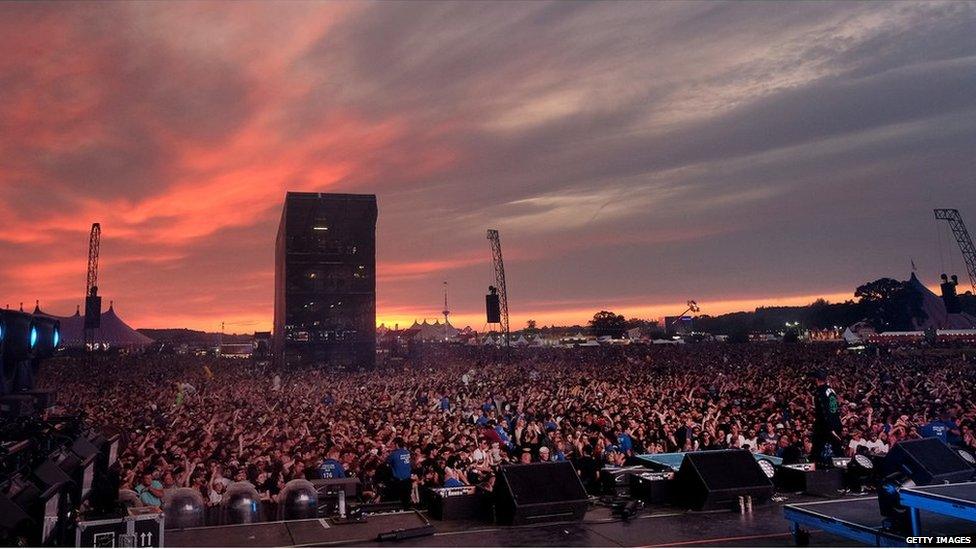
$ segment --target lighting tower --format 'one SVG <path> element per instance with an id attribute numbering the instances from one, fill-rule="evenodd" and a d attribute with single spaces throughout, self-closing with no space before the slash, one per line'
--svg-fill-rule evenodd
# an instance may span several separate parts
<path id="1" fill-rule="evenodd" d="M 510 337 L 509 314 L 505 274 L 500 240 L 499 231 L 494 229 L 487 229 L 487 236 L 491 249 L 494 269 L 495 283 L 499 296 L 499 301 L 501 316 L 501 328 L 505 338 L 505 345 L 508 346 Z"/>
<path id="2" fill-rule="evenodd" d="M 973 290 L 976 291 L 976 249 L 958 210 L 956 209 L 934 209 L 936 219 L 946 220 L 951 228 L 966 263 L 968 272 Z"/>
<path id="3" fill-rule="evenodd" d="M 87 349 L 92 350 L 94 345 L 94 331 L 100 326 L 101 298 L 97 295 L 98 289 L 97 284 L 98 266 L 100 243 L 100 223 L 93 223 L 91 227 L 89 246 L 85 301 L 86 308 L 84 324 L 84 343 Z"/>
<path id="4" fill-rule="evenodd" d="M 445 325 L 449 324 L 448 323 L 448 319 L 450 311 L 448 305 L 448 284 L 445 280 L 443 283 L 444 307 L 442 313 L 445 319 Z"/>

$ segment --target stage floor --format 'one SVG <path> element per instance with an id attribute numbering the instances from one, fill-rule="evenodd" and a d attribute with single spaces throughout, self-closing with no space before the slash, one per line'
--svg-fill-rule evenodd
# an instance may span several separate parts
<path id="1" fill-rule="evenodd" d="M 729 511 L 689 512 L 670 507 L 653 507 L 628 522 L 613 518 L 605 507 L 592 507 L 583 522 L 512 527 L 498 526 L 485 522 L 430 521 L 436 531 L 435 535 L 393 542 L 377 542 L 376 535 L 396 529 L 425 525 L 426 516 L 421 513 L 399 513 L 371 516 L 365 524 L 335 524 L 325 519 L 174 530 L 166 531 L 166 545 L 171 547 L 206 546 L 254 547 L 259 546 L 378 546 L 383 545 L 448 547 L 523 546 L 555 546 L 586 547 L 609 546 L 632 547 L 759 546 L 780 547 L 793 545 L 789 522 L 783 518 L 783 504 L 824 500 L 803 496 L 792 496 L 785 500 L 754 507 L 752 515 Z M 851 543 L 839 537 L 821 532 L 811 538 L 811 546 L 843 546 Z"/>

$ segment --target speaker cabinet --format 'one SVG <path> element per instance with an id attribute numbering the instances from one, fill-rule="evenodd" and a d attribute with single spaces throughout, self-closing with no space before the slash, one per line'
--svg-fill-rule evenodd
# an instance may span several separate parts
<path id="1" fill-rule="evenodd" d="M 974 470 L 962 457 L 939 439 L 933 437 L 928 438 L 902 441 L 895 445 L 886 456 L 883 465 L 883 470 L 885 477 L 894 473 L 903 473 L 918 485 L 965 482 L 973 476 Z"/>
<path id="2" fill-rule="evenodd" d="M 491 293 L 486 295 L 486 315 L 487 323 L 500 323 L 501 319 L 499 295 L 496 293 Z"/>
<path id="3" fill-rule="evenodd" d="M 777 469 L 774 482 L 779 489 L 788 492 L 802 492 L 806 494 L 827 497 L 837 497 L 840 491 L 844 488 L 843 479 L 843 470 L 834 468 L 820 469 L 798 465 L 785 465 Z"/>
<path id="4" fill-rule="evenodd" d="M 716 451 L 693 452 L 685 455 L 675 480 L 675 501 L 695 510 L 710 510 L 730 507 L 737 501 L 739 496 L 751 496 L 755 502 L 762 502 L 773 495 L 773 484 L 766 475 L 748 450 L 720 450 Z"/>
<path id="5" fill-rule="evenodd" d="M 499 523 L 516 525 L 552 522 L 581 521 L 585 514 L 588 496 L 574 466 L 568 462 L 554 462 L 511 465 L 500 467 L 493 493 L 495 502 L 496 519 Z"/>

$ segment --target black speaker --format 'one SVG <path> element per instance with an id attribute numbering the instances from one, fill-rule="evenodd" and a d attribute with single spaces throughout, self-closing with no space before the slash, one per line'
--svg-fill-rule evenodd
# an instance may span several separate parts
<path id="1" fill-rule="evenodd" d="M 836 497 L 844 487 L 842 470 L 835 468 L 824 468 L 818 469 L 809 464 L 792 464 L 777 468 L 773 483 L 782 490 L 789 492 L 802 492 L 806 494 L 827 497 Z"/>
<path id="2" fill-rule="evenodd" d="M 953 275 L 951 282 L 944 273 L 942 276 L 942 282 L 940 285 L 943 301 L 948 314 L 958 314 L 962 312 L 961 305 L 957 295 L 956 288 L 958 283 L 956 275 Z"/>
<path id="3" fill-rule="evenodd" d="M 695 510 L 707 510 L 725 508 L 733 505 L 737 501 L 739 496 L 750 496 L 757 502 L 761 502 L 769 498 L 773 493 L 773 484 L 748 450 L 720 450 L 687 453 L 684 458 L 675 479 L 677 502 Z"/>
<path id="4" fill-rule="evenodd" d="M 895 445 L 883 460 L 883 475 L 887 477 L 895 473 L 905 474 L 917 485 L 964 482 L 970 479 L 974 473 L 973 467 L 937 437 L 901 441 Z"/>
<path id="5" fill-rule="evenodd" d="M 100 324 L 101 306 L 101 297 L 96 295 L 86 297 L 85 301 L 86 309 L 85 307 L 84 329 L 94 329 L 99 328 Z"/>
<path id="6" fill-rule="evenodd" d="M 486 295 L 486 311 L 487 323 L 501 323 L 501 318 L 499 296 L 497 293 L 490 293 Z"/>
<path id="7" fill-rule="evenodd" d="M 670 472 L 651 472 L 645 473 L 634 474 L 630 476 L 630 496 L 649 504 L 667 504 L 672 502 L 673 494 L 674 474 Z"/>
<path id="8" fill-rule="evenodd" d="M 33 348 L 37 341 L 37 333 L 34 329 L 32 316 L 26 313 L 12 310 L 0 310 L 0 321 L 3 330 L 2 337 L 3 342 L 2 357 L 2 377 L 0 377 L 0 394 L 6 394 L 15 390 L 18 384 L 18 378 L 24 362 L 31 359 L 33 352 Z"/>
<path id="9" fill-rule="evenodd" d="M 573 465 L 569 462 L 519 464 L 504 466 L 499 469 L 493 493 L 495 504 L 496 520 L 502 524 L 529 524 L 550 522 L 581 521 L 585 514 L 588 496 L 584 487 Z"/>

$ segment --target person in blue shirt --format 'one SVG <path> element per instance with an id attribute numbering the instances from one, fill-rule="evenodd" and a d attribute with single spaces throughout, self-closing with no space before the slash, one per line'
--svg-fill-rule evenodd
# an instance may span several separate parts
<path id="1" fill-rule="evenodd" d="M 443 395 L 440 401 L 440 408 L 442 412 L 450 412 L 450 400 L 447 395 Z"/>
<path id="2" fill-rule="evenodd" d="M 505 429 L 505 425 L 501 424 L 494 425 L 494 429 L 502 443 L 505 447 L 512 448 L 512 443 L 511 438 Z"/>
<path id="3" fill-rule="evenodd" d="M 134 487 L 134 491 L 138 494 L 139 498 L 145 505 L 154 506 L 161 506 L 164 491 L 162 483 L 158 480 L 153 479 L 152 475 L 147 473 L 143 475 L 142 482 Z"/>
<path id="4" fill-rule="evenodd" d="M 346 474 L 343 466 L 339 459 L 339 451 L 334 447 L 328 451 L 326 459 L 319 465 L 319 474 L 321 479 L 330 479 L 345 478 Z"/>
<path id="5" fill-rule="evenodd" d="M 482 426 L 486 426 L 489 422 L 489 418 L 486 410 L 482 410 L 482 414 L 477 418 L 476 423 L 477 425 Z"/>
<path id="6" fill-rule="evenodd" d="M 405 440 L 401 437 L 397 437 L 394 441 L 395 448 L 389 455 L 387 459 L 387 464 L 391 471 L 395 491 L 399 498 L 404 504 L 409 505 L 412 487 L 412 469 L 410 452 L 405 447 Z"/>
<path id="7" fill-rule="evenodd" d="M 618 425 L 617 432 L 617 444 L 619 451 L 625 455 L 630 455 L 633 447 L 633 442 L 631 437 L 624 429 L 622 425 Z"/>
<path id="8" fill-rule="evenodd" d="M 947 410 L 942 410 L 940 416 L 921 427 L 920 434 L 924 437 L 935 437 L 948 444 L 953 444 L 958 442 L 960 433 L 959 427 L 949 414 Z"/>
<path id="9" fill-rule="evenodd" d="M 459 478 L 457 472 L 452 468 L 449 467 L 445 469 L 445 480 L 443 486 L 445 488 L 451 488 L 460 487 L 465 485 Z"/>

